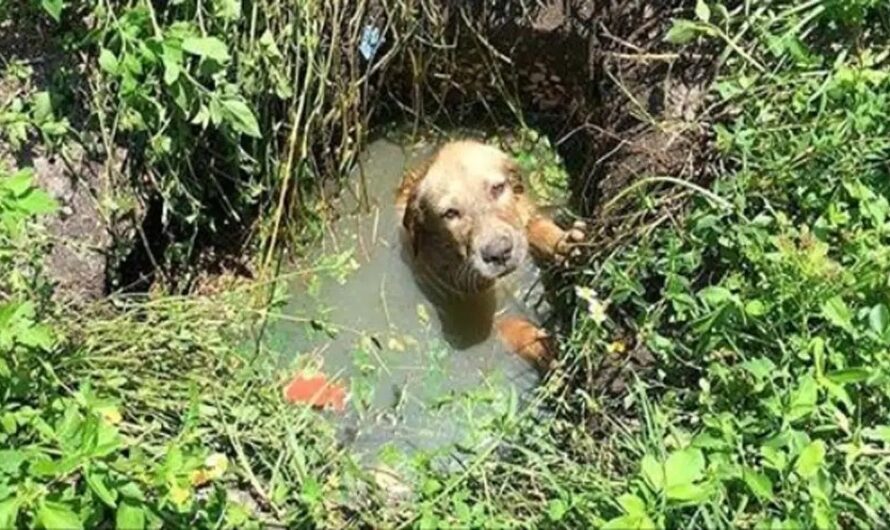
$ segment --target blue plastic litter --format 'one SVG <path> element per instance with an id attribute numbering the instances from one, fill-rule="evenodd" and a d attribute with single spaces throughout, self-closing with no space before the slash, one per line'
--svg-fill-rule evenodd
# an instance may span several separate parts
<path id="1" fill-rule="evenodd" d="M 371 60 L 376 54 L 379 48 L 383 43 L 385 39 L 383 39 L 379 28 L 370 25 L 364 27 L 359 48 L 359 50 L 365 60 Z"/>

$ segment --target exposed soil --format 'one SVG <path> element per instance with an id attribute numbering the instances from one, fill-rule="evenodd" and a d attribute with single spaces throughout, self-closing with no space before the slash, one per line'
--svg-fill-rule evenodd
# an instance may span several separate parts
<path id="1" fill-rule="evenodd" d="M 716 60 L 709 50 L 686 47 L 682 55 L 662 39 L 674 16 L 688 16 L 695 2 L 676 0 L 666 2 L 567 0 L 531 3 L 504 0 L 481 3 L 440 1 L 424 8 L 435 10 L 443 19 L 420 21 L 430 33 L 445 31 L 446 47 L 421 39 L 406 45 L 412 53 L 400 53 L 388 68 L 383 68 L 367 94 L 372 101 L 397 102 L 380 108 L 410 110 L 409 117 L 447 126 L 514 119 L 509 107 L 519 110 L 532 125 L 548 134 L 569 165 L 576 211 L 594 220 L 595 235 L 600 242 L 614 238 L 627 222 L 621 207 L 602 212 L 602 205 L 633 181 L 647 175 L 667 175 L 700 181 L 709 178 L 702 162 L 707 153 L 705 88 L 714 76 Z M 110 170 L 102 156 L 88 156 L 75 149 L 65 160 L 39 151 L 15 153 L 0 144 L 0 159 L 14 166 L 33 164 L 40 180 L 65 206 L 49 226 L 57 242 L 47 264 L 64 297 L 93 298 L 131 284 L 146 287 L 154 277 L 153 271 L 172 238 L 158 212 L 133 195 L 112 201 L 130 203 L 120 211 L 103 208 L 112 178 L 116 194 L 127 189 L 122 151 Z M 18 59 L 34 67 L 33 83 L 38 90 L 49 86 L 62 70 L 75 77 L 82 67 L 61 54 L 48 29 L 19 16 L 10 16 L 0 26 L 0 67 Z M 0 85 L 0 101 L 4 101 L 23 87 Z M 373 115 L 372 125 L 395 117 L 391 111 Z M 78 130 L 78 116 L 68 116 Z"/>

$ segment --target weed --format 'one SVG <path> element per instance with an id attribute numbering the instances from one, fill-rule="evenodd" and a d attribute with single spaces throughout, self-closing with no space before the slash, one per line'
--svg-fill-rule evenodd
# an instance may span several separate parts
<path id="1" fill-rule="evenodd" d="M 651 421 L 632 434 L 637 478 L 627 482 L 619 502 L 622 514 L 609 522 L 609 527 L 718 526 L 771 528 L 873 526 L 890 515 L 883 493 L 888 479 L 880 465 L 889 394 L 886 382 L 887 266 L 885 240 L 888 204 L 886 122 L 890 116 L 886 49 L 845 45 L 829 55 L 808 44 L 809 36 L 839 26 L 860 25 L 883 11 L 867 1 L 845 8 L 773 6 L 766 12 L 736 19 L 724 10 L 723 26 L 716 29 L 700 1 L 697 22 L 678 22 L 670 36 L 675 42 L 703 34 L 724 38 L 743 23 L 754 27 L 759 40 L 734 54 L 716 90 L 740 111 L 732 123 L 717 128 L 719 145 L 738 168 L 711 190 L 731 206 L 726 208 L 700 196 L 677 226 L 661 228 L 595 264 L 596 289 L 613 302 L 609 322 L 575 328 L 575 344 L 599 344 L 596 355 L 608 355 L 607 343 L 629 333 L 658 359 L 658 373 L 646 382 L 637 406 L 652 410 Z M 592 355 L 590 349 L 578 349 L 578 356 Z M 761 65 L 778 64 L 769 73 Z"/>

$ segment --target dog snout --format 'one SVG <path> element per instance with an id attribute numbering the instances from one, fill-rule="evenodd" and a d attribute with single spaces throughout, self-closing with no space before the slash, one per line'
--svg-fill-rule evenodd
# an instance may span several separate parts
<path id="1" fill-rule="evenodd" d="M 503 265 L 507 263 L 511 257 L 513 250 L 513 243 L 511 238 L 505 235 L 501 235 L 486 243 L 481 250 L 481 256 L 484 262 L 493 265 Z"/>

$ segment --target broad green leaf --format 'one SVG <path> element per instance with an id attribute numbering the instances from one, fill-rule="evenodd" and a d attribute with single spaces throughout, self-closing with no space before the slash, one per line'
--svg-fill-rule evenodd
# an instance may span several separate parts
<path id="1" fill-rule="evenodd" d="M 20 198 L 16 203 L 19 209 L 31 215 L 36 215 L 49 214 L 55 212 L 58 207 L 58 203 L 44 191 L 37 189 L 33 189 L 29 192 Z"/>
<path id="2" fill-rule="evenodd" d="M 771 500 L 773 497 L 773 485 L 769 477 L 764 474 L 749 468 L 745 468 L 743 472 L 743 478 L 746 484 L 753 493 L 758 497 L 764 500 Z"/>
<path id="3" fill-rule="evenodd" d="M 879 336 L 884 337 L 887 333 L 890 326 L 890 311 L 885 304 L 877 304 L 869 311 L 869 323 L 872 330 Z"/>
<path id="4" fill-rule="evenodd" d="M 669 455 L 664 467 L 664 474 L 666 489 L 673 486 L 693 483 L 701 478 L 705 467 L 705 461 L 704 456 L 701 450 L 696 448 L 689 448 L 681 450 L 675 451 Z"/>
<path id="5" fill-rule="evenodd" d="M 698 296 L 709 306 L 713 308 L 731 300 L 733 296 L 731 291 L 723 287 L 717 286 L 709 286 L 698 292 Z"/>
<path id="6" fill-rule="evenodd" d="M 792 422 L 807 416 L 815 410 L 818 394 L 818 390 L 816 380 L 809 374 L 801 378 L 798 388 L 792 393 L 789 408 L 787 419 Z"/>
<path id="7" fill-rule="evenodd" d="M 774 362 L 768 358 L 764 357 L 758 357 L 745 362 L 739 366 L 754 376 L 758 380 L 768 380 L 775 377 L 777 368 Z"/>
<path id="8" fill-rule="evenodd" d="M 702 33 L 702 31 L 699 25 L 692 21 L 683 19 L 676 19 L 666 34 L 665 39 L 668 42 L 676 44 L 684 44 L 690 42 Z"/>
<path id="9" fill-rule="evenodd" d="M 795 465 L 795 471 L 803 478 L 811 478 L 817 473 L 823 463 L 826 452 L 825 444 L 820 440 L 816 440 L 804 448 L 799 457 Z"/>
<path id="10" fill-rule="evenodd" d="M 182 49 L 191 54 L 214 60 L 220 63 L 224 63 L 230 60 L 230 56 L 226 44 L 217 38 L 213 37 L 190 37 L 183 40 L 182 45 Z"/>
<path id="11" fill-rule="evenodd" d="M 142 530 L 145 526 L 145 514 L 141 505 L 130 500 L 124 500 L 119 505 L 116 512 L 115 522 L 117 530 Z"/>
<path id="12" fill-rule="evenodd" d="M 707 3 L 703 0 L 697 0 L 695 11 L 697 18 L 701 21 L 706 23 L 710 21 L 711 12 L 710 8 Z"/>
<path id="13" fill-rule="evenodd" d="M 14 497 L 0 501 L 0 528 L 4 529 L 11 528 L 17 528 L 17 522 L 20 505 L 20 500 Z"/>
<path id="14" fill-rule="evenodd" d="M 114 508 L 117 504 L 116 499 L 116 494 L 107 488 L 105 477 L 101 474 L 89 472 L 86 475 L 86 481 L 90 488 L 99 498 L 103 502 L 110 507 Z"/>
<path id="15" fill-rule="evenodd" d="M 661 490 L 664 485 L 664 468 L 660 462 L 654 457 L 648 454 L 643 457 L 641 464 L 642 475 L 652 485 L 655 490 Z"/>
<path id="16" fill-rule="evenodd" d="M 53 118 L 53 109 L 51 96 L 48 91 L 41 91 L 33 95 L 31 111 L 33 118 L 36 123 L 43 123 Z"/>
<path id="17" fill-rule="evenodd" d="M 22 451 L 18 450 L 0 450 L 0 472 L 10 475 L 13 475 L 17 473 L 22 463 L 24 463 L 27 458 L 26 454 Z M 0 528 L 3 528 L 1 524 Z"/>
<path id="18" fill-rule="evenodd" d="M 709 490 L 702 485 L 691 483 L 682 483 L 667 486 L 664 491 L 667 498 L 673 500 L 685 502 L 699 502 L 707 498 L 709 494 Z"/>
<path id="19" fill-rule="evenodd" d="M 65 6 L 65 0 L 41 0 L 41 6 L 56 22 L 60 22 L 61 13 Z"/>
<path id="20" fill-rule="evenodd" d="M 164 82 L 168 85 L 173 85 L 178 79 L 181 73 L 183 58 L 183 53 L 181 48 L 181 44 L 177 41 L 167 41 L 162 44 L 162 49 L 161 58 L 164 68 Z"/>
<path id="21" fill-rule="evenodd" d="M 34 171 L 30 168 L 26 168 L 18 171 L 8 178 L 0 179 L 0 190 L 6 189 L 14 196 L 20 196 L 29 190 L 32 186 Z"/>
<path id="22" fill-rule="evenodd" d="M 822 305 L 822 315 L 832 324 L 852 334 L 854 333 L 852 322 L 852 312 L 840 296 L 834 296 Z"/>
<path id="23" fill-rule="evenodd" d="M 261 138 L 262 136 L 256 119 L 253 113 L 250 109 L 244 102 L 237 99 L 225 99 L 222 104 L 231 118 L 230 122 L 235 130 L 239 132 L 255 138 Z"/>
<path id="24" fill-rule="evenodd" d="M 745 304 L 745 310 L 746 314 L 756 317 L 764 315 L 766 312 L 766 308 L 762 301 L 758 300 L 751 300 Z"/>
<path id="25" fill-rule="evenodd" d="M 768 465 L 779 471 L 784 471 L 787 465 L 787 457 L 784 451 L 776 447 L 765 445 L 760 450 L 761 454 Z"/>
<path id="26" fill-rule="evenodd" d="M 41 324 L 35 324 L 29 326 L 18 333 L 17 338 L 22 345 L 47 351 L 51 349 L 55 341 L 51 327 Z"/>
<path id="27" fill-rule="evenodd" d="M 119 74 L 119 62 L 113 53 L 109 50 L 105 48 L 102 48 L 99 55 L 98 62 L 101 69 L 110 74 L 115 75 Z"/>
<path id="28" fill-rule="evenodd" d="M 619 497 L 617 500 L 625 512 L 630 515 L 646 515 L 646 506 L 644 501 L 635 495 L 626 494 Z"/>
<path id="29" fill-rule="evenodd" d="M 40 525 L 49 530 L 81 530 L 83 527 L 79 517 L 66 503 L 44 500 L 40 505 L 36 515 L 36 519 Z"/>

